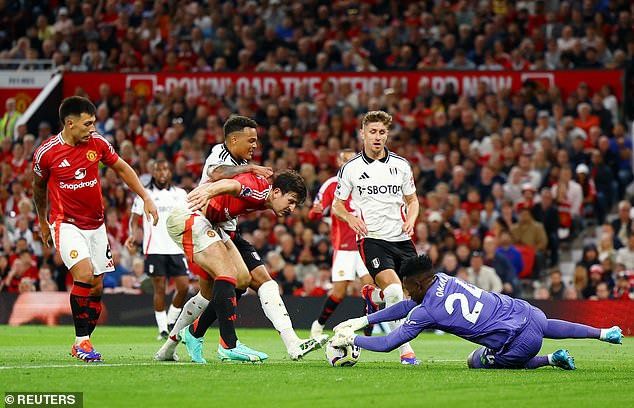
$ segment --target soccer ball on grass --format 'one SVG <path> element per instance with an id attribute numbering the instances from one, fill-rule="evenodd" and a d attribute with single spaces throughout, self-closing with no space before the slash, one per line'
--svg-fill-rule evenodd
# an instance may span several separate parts
<path id="1" fill-rule="evenodd" d="M 358 362 L 360 355 L 360 348 L 354 345 L 350 345 L 343 347 L 335 347 L 330 344 L 332 343 L 327 343 L 326 348 L 326 356 L 328 363 L 334 367 L 350 366 L 354 366 Z"/>

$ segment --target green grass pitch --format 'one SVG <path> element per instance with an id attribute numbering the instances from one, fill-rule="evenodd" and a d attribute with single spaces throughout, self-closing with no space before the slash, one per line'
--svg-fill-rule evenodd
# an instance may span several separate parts
<path id="1" fill-rule="evenodd" d="M 93 343 L 107 361 L 102 364 L 87 364 L 69 357 L 73 327 L 21 326 L 17 327 L 0 326 L 0 391 L 84 392 L 84 407 L 257 407 L 445 407 L 466 406 L 541 407 L 545 406 L 572 407 L 632 406 L 634 399 L 634 338 L 624 338 L 624 345 L 613 345 L 593 340 L 546 340 L 541 352 L 548 353 L 560 348 L 568 348 L 575 357 L 578 369 L 572 372 L 548 367 L 535 370 L 468 370 L 465 358 L 476 346 L 451 335 L 425 334 L 411 343 L 422 363 L 419 367 L 399 365 L 397 351 L 387 354 L 362 351 L 360 362 L 354 367 L 335 368 L 328 366 L 323 349 L 313 352 L 300 362 L 289 361 L 277 332 L 271 329 L 238 329 L 239 338 L 248 345 L 268 353 L 271 357 L 263 364 L 220 363 L 215 357 L 217 332 L 214 328 L 206 335 L 205 356 L 210 363 L 202 365 L 185 362 L 154 362 L 151 357 L 160 346 L 154 328 L 122 327 L 98 327 L 93 337 Z M 182 360 L 187 360 L 186 350 L 180 344 L 178 350 Z"/>

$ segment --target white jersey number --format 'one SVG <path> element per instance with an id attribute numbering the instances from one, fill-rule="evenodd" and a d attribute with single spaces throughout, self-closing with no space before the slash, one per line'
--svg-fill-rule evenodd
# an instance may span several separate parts
<path id="1" fill-rule="evenodd" d="M 465 319 L 473 324 L 477 322 L 483 307 L 482 303 L 478 301 L 476 302 L 472 311 L 470 311 L 466 295 L 462 293 L 453 293 L 447 297 L 444 305 L 448 314 L 453 314 L 454 310 L 454 304 L 457 299 L 460 303 L 460 307 L 462 314 Z M 475 297 L 479 299 L 482 293 L 481 289 L 466 283 L 460 280 L 456 280 L 457 283 Z"/>

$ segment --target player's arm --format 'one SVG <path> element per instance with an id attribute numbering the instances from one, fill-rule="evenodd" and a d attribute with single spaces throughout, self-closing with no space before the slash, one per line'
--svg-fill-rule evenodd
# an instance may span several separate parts
<path id="1" fill-rule="evenodd" d="M 354 331 L 360 330 L 369 324 L 374 324 L 383 322 L 399 320 L 406 317 L 417 304 L 409 298 L 384 309 L 371 314 L 367 316 L 362 316 L 358 318 L 349 319 L 339 324 L 332 329 L 336 332 L 335 333 L 346 328 L 350 328 Z"/>
<path id="2" fill-rule="evenodd" d="M 333 346 L 344 346 L 350 344 L 372 351 L 388 352 L 395 349 L 418 336 L 424 329 L 432 327 L 433 321 L 425 309 L 420 307 L 411 313 L 410 318 L 395 330 L 386 336 L 377 336 L 373 337 L 359 336 L 354 333 L 350 327 L 334 332 L 336 333 L 332 340 Z M 380 312 L 398 307 L 398 312 L 395 310 L 390 313 L 389 319 L 395 318 L 393 316 L 401 315 L 401 318 L 407 316 L 401 314 L 404 310 L 411 311 L 416 305 L 415 301 L 407 300 L 398 303 Z M 375 324 L 384 320 L 380 320 L 371 319 Z M 379 312 L 372 314 L 377 316 Z"/>
<path id="3" fill-rule="evenodd" d="M 407 209 L 406 220 L 403 225 L 402 228 L 403 231 L 410 236 L 413 236 L 415 224 L 419 214 L 419 202 L 417 196 L 415 192 L 414 194 L 406 195 L 403 196 Z"/>
<path id="4" fill-rule="evenodd" d="M 252 164 L 233 166 L 229 165 L 209 166 L 207 169 L 207 175 L 212 182 L 224 179 L 231 179 L 238 175 L 249 172 L 256 174 L 265 178 L 270 178 L 273 174 L 273 168 Z"/>
<path id="5" fill-rule="evenodd" d="M 35 172 L 33 172 L 33 180 L 32 184 L 33 190 L 33 197 L 39 221 L 41 240 L 46 247 L 50 247 L 51 242 L 51 235 L 50 228 L 47 221 L 47 189 L 48 177 L 41 177 Z"/>
<path id="6" fill-rule="evenodd" d="M 153 225 L 157 225 L 158 221 L 158 213 L 155 204 L 142 184 L 134 170 L 122 159 L 118 158 L 117 160 L 111 167 L 125 183 L 128 186 L 144 201 L 144 212 L 148 220 L 148 221 L 153 220 Z"/>
<path id="7" fill-rule="evenodd" d="M 353 214 L 348 211 L 345 207 L 345 201 L 337 197 L 334 198 L 332 205 L 332 213 L 342 221 L 347 223 L 352 230 L 359 236 L 365 236 L 369 233 L 365 222 Z"/>
<path id="8" fill-rule="evenodd" d="M 242 190 L 242 184 L 240 181 L 233 179 L 224 179 L 215 182 L 207 183 L 200 185 L 190 192 L 187 196 L 188 205 L 191 210 L 194 211 L 203 209 L 207 204 L 211 198 L 221 195 L 226 194 L 238 197 Z"/>
<path id="9" fill-rule="evenodd" d="M 136 250 L 135 239 L 138 229 L 143 229 L 142 224 L 140 221 L 141 216 L 132 212 L 129 223 L 129 235 L 125 242 L 125 245 L 131 253 Z"/>
<path id="10" fill-rule="evenodd" d="M 321 187 L 317 195 L 309 213 L 309 220 L 315 220 L 320 219 L 325 211 L 331 206 L 334 199 L 334 189 L 336 184 L 332 183 L 328 185 Z"/>

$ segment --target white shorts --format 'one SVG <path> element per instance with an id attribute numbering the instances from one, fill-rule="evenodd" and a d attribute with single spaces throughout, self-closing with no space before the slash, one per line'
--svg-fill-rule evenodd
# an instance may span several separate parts
<path id="1" fill-rule="evenodd" d="M 341 281 L 354 281 L 356 276 L 361 277 L 369 273 L 358 251 L 354 251 L 336 250 L 333 255 L 332 278 L 332 282 Z"/>
<path id="2" fill-rule="evenodd" d="M 92 261 L 94 275 L 100 275 L 106 272 L 110 272 L 114 271 L 114 264 L 110 247 L 107 236 L 105 224 L 94 230 L 82 230 L 73 224 L 67 223 L 56 223 L 50 226 L 53 240 L 55 247 L 60 254 L 65 266 L 70 269 L 81 260 L 88 258 Z"/>
<path id="3" fill-rule="evenodd" d="M 227 242 L 230 238 L 222 229 L 214 227 L 204 215 L 199 211 L 194 212 L 185 207 L 175 207 L 167 218 L 166 225 L 168 233 L 172 239 L 184 252 L 189 262 L 193 261 L 193 255 L 205 249 L 215 242 Z"/>

